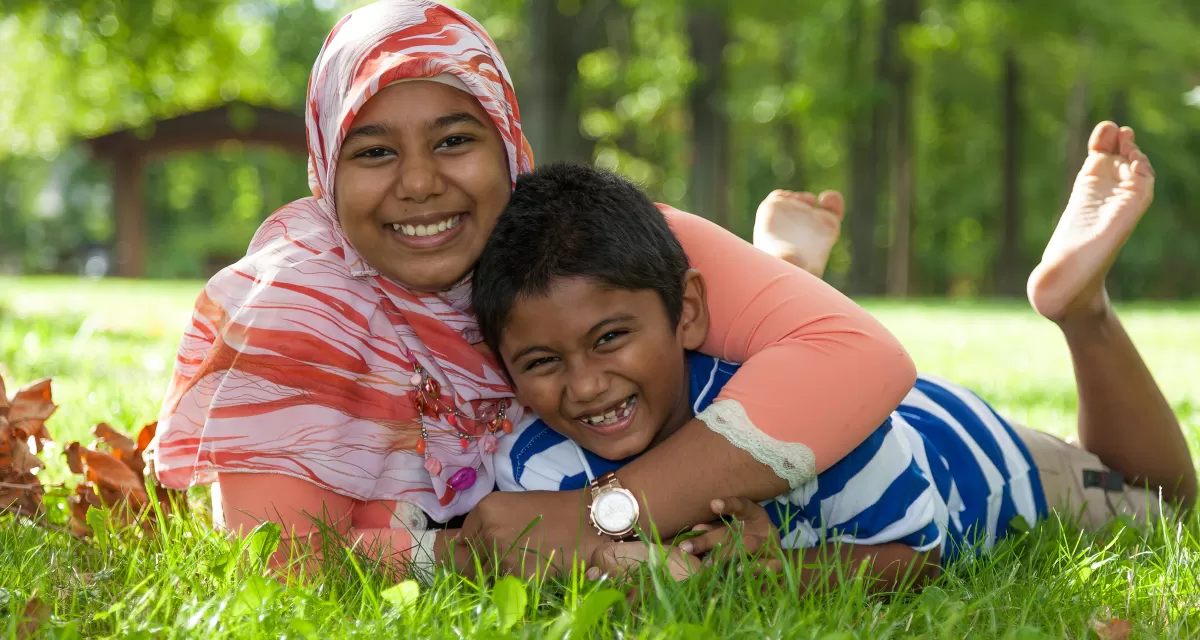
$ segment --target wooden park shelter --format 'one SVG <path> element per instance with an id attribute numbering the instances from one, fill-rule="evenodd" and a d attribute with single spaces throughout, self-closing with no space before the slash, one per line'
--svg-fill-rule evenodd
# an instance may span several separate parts
<path id="1" fill-rule="evenodd" d="M 226 141 L 235 141 L 247 144 L 268 145 L 303 154 L 307 153 L 304 117 L 298 114 L 236 102 L 231 102 L 211 109 L 153 122 L 140 127 L 117 131 L 87 140 L 86 144 L 94 158 L 107 162 L 111 166 L 112 178 L 116 276 L 134 278 L 144 276 L 145 216 L 143 186 L 143 171 L 148 161 L 172 152 L 209 148 Z"/>

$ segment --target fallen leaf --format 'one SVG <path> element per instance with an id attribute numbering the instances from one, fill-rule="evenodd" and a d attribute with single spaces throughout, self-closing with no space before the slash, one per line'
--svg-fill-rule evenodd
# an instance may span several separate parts
<path id="1" fill-rule="evenodd" d="M 106 423 L 102 422 L 93 427 L 92 432 L 100 442 L 109 447 L 111 455 L 127 466 L 135 473 L 140 475 L 144 472 L 145 464 L 137 445 L 132 439 L 116 430 Z"/>
<path id="2" fill-rule="evenodd" d="M 85 536 L 91 533 L 91 529 L 87 522 L 87 513 L 92 506 L 100 506 L 99 498 L 87 483 L 81 483 L 76 486 L 75 492 L 67 499 L 71 514 L 70 524 L 73 534 L 80 536 Z"/>
<path id="3" fill-rule="evenodd" d="M 139 508 L 146 503 L 147 497 L 144 479 L 119 460 L 110 454 L 81 447 L 80 452 L 81 459 L 86 467 L 88 481 L 97 484 L 102 498 L 107 502 L 109 497 L 105 493 L 105 489 L 113 491 L 132 502 L 137 502 L 132 506 Z"/>
<path id="4" fill-rule="evenodd" d="M 44 422 L 56 411 L 57 407 L 52 401 L 51 378 L 45 378 L 19 388 L 11 400 L 7 418 L 10 425 L 35 439 L 35 445 L 38 452 L 42 451 L 42 440 L 52 440 Z"/>
<path id="5" fill-rule="evenodd" d="M 66 445 L 64 453 L 73 472 L 84 474 L 84 479 L 68 499 L 71 514 L 70 525 L 76 535 L 84 536 L 94 533 L 89 517 L 92 507 L 107 507 L 113 522 L 140 525 L 147 531 L 152 531 L 155 512 L 146 510 L 151 505 L 146 485 L 146 465 L 145 450 L 154 437 L 157 423 L 151 423 L 141 428 L 136 441 L 105 423 L 101 423 L 92 428 L 98 442 L 109 447 L 103 451 L 85 447 L 76 442 Z M 186 510 L 188 506 L 185 493 L 164 488 L 151 483 L 160 509 L 165 513 Z"/>
<path id="6" fill-rule="evenodd" d="M 43 508 L 43 488 L 36 476 L 31 473 L 19 474 L 6 473 L 0 475 L 0 511 L 7 511 L 29 516 L 35 516 L 41 513 Z"/>
<path id="7" fill-rule="evenodd" d="M 28 439 L 20 430 L 14 428 L 5 421 L 0 419 L 0 511 L 8 511 L 30 516 L 41 513 L 43 506 L 43 487 L 33 471 L 43 466 L 42 462 L 29 450 Z"/>
<path id="8" fill-rule="evenodd" d="M 112 428 L 108 423 L 102 422 L 95 425 L 92 430 L 94 436 L 113 450 L 132 453 L 137 449 L 136 443 L 128 437 Z"/>
<path id="9" fill-rule="evenodd" d="M 1122 619 L 1112 619 L 1105 622 L 1097 621 L 1093 622 L 1093 629 L 1101 640 L 1128 640 L 1132 631 L 1132 625 L 1131 621 Z"/>
<path id="10" fill-rule="evenodd" d="M 64 456 L 66 457 L 68 466 L 71 472 L 75 474 L 83 474 L 84 470 L 80 451 L 82 446 L 77 442 L 70 442 L 64 449 Z"/>
<path id="11" fill-rule="evenodd" d="M 51 608 L 38 597 L 36 589 L 31 595 L 25 606 L 22 617 L 17 626 L 15 636 L 19 640 L 24 640 L 32 636 L 38 629 L 50 616 Z"/>
<path id="12" fill-rule="evenodd" d="M 147 449 L 155 436 L 158 422 L 154 421 L 144 426 L 140 431 L 137 437 L 136 449 L 139 454 L 144 453 Z"/>

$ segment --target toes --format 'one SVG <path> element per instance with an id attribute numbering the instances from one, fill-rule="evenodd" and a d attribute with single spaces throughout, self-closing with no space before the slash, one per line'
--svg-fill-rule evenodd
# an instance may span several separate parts
<path id="1" fill-rule="evenodd" d="M 776 189 L 769 194 L 766 200 L 779 199 L 784 199 L 801 202 L 810 206 L 817 206 L 817 199 L 815 195 L 809 192 L 796 192 L 788 190 Z"/>
<path id="2" fill-rule="evenodd" d="M 839 218 L 844 217 L 845 207 L 845 202 L 844 198 L 840 192 L 829 190 L 821 193 L 818 199 L 818 206 L 822 209 L 832 212 Z"/>
<path id="3" fill-rule="evenodd" d="M 1119 132 L 1118 140 L 1119 142 L 1119 154 L 1131 161 L 1133 158 L 1134 154 L 1138 152 L 1138 148 L 1135 141 L 1135 136 L 1133 130 L 1128 127 L 1122 127 Z"/>
<path id="4" fill-rule="evenodd" d="M 1088 150 L 1108 154 L 1113 154 L 1117 153 L 1118 147 L 1118 138 L 1120 132 L 1116 124 L 1110 121 L 1105 121 L 1096 125 L 1090 137 L 1088 145 Z"/>
<path id="5" fill-rule="evenodd" d="M 817 198 L 813 193 L 805 191 L 806 192 L 788 192 L 795 198 L 810 206 L 817 206 Z"/>

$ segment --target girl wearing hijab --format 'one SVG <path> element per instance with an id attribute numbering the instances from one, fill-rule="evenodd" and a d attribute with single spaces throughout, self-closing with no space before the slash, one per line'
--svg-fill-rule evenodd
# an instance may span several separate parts
<path id="1" fill-rule="evenodd" d="M 214 511 L 220 525 L 245 532 L 264 519 L 279 522 L 285 533 L 277 561 L 295 549 L 321 548 L 315 517 L 350 539 L 383 546 L 398 561 L 429 562 L 454 535 L 429 529 L 468 513 L 495 487 L 491 454 L 512 425 L 526 419 L 492 354 L 484 347 L 469 305 L 472 270 L 519 174 L 534 167 L 509 74 L 494 43 L 475 20 L 463 13 L 427 0 L 384 0 L 350 13 L 332 29 L 311 71 L 306 110 L 311 196 L 288 204 L 263 221 L 244 258 L 215 275 L 200 295 L 181 345 L 161 415 L 154 461 L 157 480 L 174 489 L 214 483 Z M 621 470 L 617 480 L 639 500 L 640 524 L 654 523 L 664 533 L 709 519 L 709 498 L 728 494 L 763 500 L 807 481 L 858 446 L 894 409 L 915 381 L 914 364 L 895 339 L 862 309 L 809 273 L 766 255 L 709 221 L 663 206 L 673 230 L 708 284 L 713 316 L 703 352 L 744 364 L 711 406 L 659 447 Z M 543 522 L 521 540 L 533 548 L 582 548 L 583 557 L 603 540 L 578 518 L 586 492 L 504 495 L 465 529 L 505 547 L 539 514 Z"/>

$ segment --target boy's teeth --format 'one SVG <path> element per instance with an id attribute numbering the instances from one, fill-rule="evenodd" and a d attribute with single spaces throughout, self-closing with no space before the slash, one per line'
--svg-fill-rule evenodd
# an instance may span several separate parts
<path id="1" fill-rule="evenodd" d="M 443 220 L 436 224 L 424 225 L 408 225 L 397 223 L 391 225 L 394 231 L 398 232 L 404 235 L 421 237 L 435 235 L 455 227 L 460 222 L 462 215 L 460 214 Z"/>
<path id="2" fill-rule="evenodd" d="M 608 424 L 627 417 L 631 411 L 635 403 L 635 398 L 631 397 L 623 402 L 615 409 L 602 414 L 584 417 L 582 421 L 593 425 Z"/>

